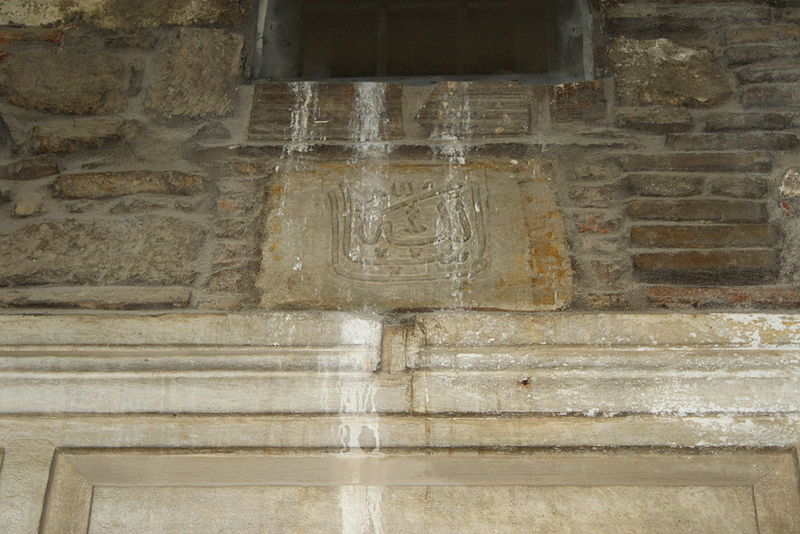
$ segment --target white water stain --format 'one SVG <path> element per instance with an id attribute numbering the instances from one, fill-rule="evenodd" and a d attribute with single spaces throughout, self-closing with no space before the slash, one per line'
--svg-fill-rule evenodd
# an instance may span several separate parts
<path id="1" fill-rule="evenodd" d="M 370 486 L 342 486 L 340 490 L 341 534 L 384 534 L 381 510 L 382 493 L 380 487 Z"/>
<path id="2" fill-rule="evenodd" d="M 284 151 L 286 157 L 290 158 L 296 152 L 302 153 L 307 152 L 310 147 L 310 136 L 311 132 L 310 128 L 318 103 L 316 84 L 305 81 L 291 84 L 292 89 L 295 97 L 295 102 L 291 112 L 290 132 L 291 140 L 285 147 Z"/>
<path id="3" fill-rule="evenodd" d="M 442 100 L 442 121 L 432 132 L 431 137 L 439 141 L 434 147 L 434 152 L 437 156 L 446 158 L 448 166 L 446 180 L 448 187 L 458 186 L 463 180 L 465 171 L 463 167 L 466 163 L 468 148 L 465 142 L 471 137 L 472 114 L 469 93 L 471 82 L 448 82 Z M 452 308 L 463 308 L 466 288 L 464 276 L 455 272 L 450 275 L 453 301 Z M 457 196 L 446 196 L 443 200 L 445 210 L 453 220 L 457 220 Z M 457 258 L 463 251 L 463 240 L 457 235 L 451 235 L 448 241 L 456 249 L 450 254 Z M 451 225 L 450 232 L 456 231 L 456 227 Z M 479 212 L 481 207 L 476 204 L 475 209 Z"/>

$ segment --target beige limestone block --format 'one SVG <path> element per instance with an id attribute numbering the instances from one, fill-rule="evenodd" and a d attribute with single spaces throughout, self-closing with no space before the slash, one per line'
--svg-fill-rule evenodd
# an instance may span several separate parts
<path id="1" fill-rule="evenodd" d="M 228 451 L 224 453 L 175 451 L 78 451 L 59 454 L 46 509 L 72 513 L 46 514 L 45 534 L 81 532 L 69 526 L 84 525 L 91 512 L 90 533 L 155 532 L 217 533 L 225 522 L 237 532 L 400 534 L 425 531 L 436 533 L 535 532 L 691 533 L 794 533 L 800 521 L 796 467 L 792 451 L 696 451 L 640 450 L 605 451 L 524 450 L 520 451 L 394 451 L 382 454 L 299 451 Z M 79 502 L 74 495 L 84 493 L 76 483 L 93 485 L 94 500 Z"/>
<path id="2" fill-rule="evenodd" d="M 515 534 L 522 532 L 553 534 L 566 532 L 676 534 L 703 532 L 719 534 L 757 533 L 750 489 L 746 487 L 554 487 L 550 488 L 490 486 L 466 487 L 391 487 L 383 488 L 351 486 L 342 488 L 322 487 L 128 488 L 102 487 L 95 490 L 90 534 L 128 534 L 134 524 L 138 534 L 160 534 L 164 532 L 188 532 L 206 534 L 229 531 L 244 534 L 278 533 L 287 534 L 338 534 L 355 532 L 369 534 L 405 534 L 423 532 L 434 534 Z M 355 531 L 342 529 L 349 519 L 360 527 Z"/>
<path id="3" fill-rule="evenodd" d="M 54 447 L 51 443 L 43 440 L 17 440 L 8 442 L 1 438 L 0 447 L 3 452 L 2 457 L 2 468 L 0 472 L 0 524 L 2 531 L 15 534 L 38 534 L 40 518 L 49 476 Z"/>
<path id="4" fill-rule="evenodd" d="M 572 274 L 562 220 L 544 172 L 534 163 L 514 164 L 478 161 L 463 165 L 440 163 L 403 163 L 372 160 L 355 164 L 340 163 L 288 165 L 281 169 L 270 191 L 260 274 L 257 282 L 266 308 L 317 308 L 395 310 L 429 308 L 473 308 L 519 310 L 554 310 L 568 305 L 572 295 Z"/>

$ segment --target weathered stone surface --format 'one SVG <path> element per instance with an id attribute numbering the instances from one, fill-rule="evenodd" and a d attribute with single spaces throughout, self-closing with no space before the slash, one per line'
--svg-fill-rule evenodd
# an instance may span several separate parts
<path id="1" fill-rule="evenodd" d="M 605 119 L 607 112 L 607 104 L 605 94 L 605 84 L 600 80 L 595 81 L 568 83 L 550 87 L 550 116 L 552 121 L 556 123 L 562 123 L 574 121 L 587 122 L 596 122 Z"/>
<path id="2" fill-rule="evenodd" d="M 129 72 L 124 63 L 113 55 L 95 51 L 81 51 L 69 47 L 55 48 L 46 47 L 21 50 L 10 54 L 0 62 L 0 95 L 12 103 L 27 108 L 58 113 L 79 114 L 113 113 L 124 110 L 127 106 Z"/>
<path id="3" fill-rule="evenodd" d="M 706 116 L 705 130 L 711 132 L 733 131 L 740 130 L 780 130 L 792 128 L 792 119 L 790 115 L 775 113 L 743 113 L 721 112 L 719 113 L 713 113 Z"/>
<path id="4" fill-rule="evenodd" d="M 31 149 L 38 153 L 70 153 L 85 150 L 102 148 L 131 137 L 138 129 L 137 122 L 117 117 L 90 117 L 92 118 L 56 119 L 33 127 L 31 134 Z"/>
<path id="5" fill-rule="evenodd" d="M 780 187 L 780 195 L 783 197 L 800 197 L 800 167 L 795 167 L 787 170 L 784 175 Z"/>
<path id="6" fill-rule="evenodd" d="M 685 197 L 697 195 L 701 193 L 703 189 L 703 178 L 699 176 L 689 175 L 657 174 L 630 174 L 625 177 L 625 181 L 633 195 L 643 196 L 666 197 Z"/>
<path id="7" fill-rule="evenodd" d="M 379 310 L 442 307 L 488 308 L 520 310 L 552 309 L 565 306 L 572 297 L 572 276 L 562 222 L 544 172 L 527 164 L 503 165 L 493 162 L 477 162 L 463 166 L 440 164 L 403 164 L 372 161 L 367 165 L 308 164 L 299 170 L 282 169 L 273 187 L 265 229 L 261 271 L 257 284 L 262 293 L 261 304 L 266 307 L 370 308 Z"/>
<path id="8" fill-rule="evenodd" d="M 37 157 L 24 159 L 7 165 L 0 168 L 0 179 L 13 180 L 32 180 L 49 176 L 56 174 L 60 172 L 60 167 L 56 158 L 52 156 L 46 155 Z"/>
<path id="9" fill-rule="evenodd" d="M 631 231 L 631 239 L 634 245 L 657 248 L 692 248 L 761 247 L 775 245 L 779 242 L 780 235 L 776 228 L 768 225 L 743 224 L 739 225 L 713 225 L 679 226 L 665 225 L 633 227 Z"/>
<path id="10" fill-rule="evenodd" d="M 0 260 L 0 286 L 58 284 L 145 284 L 168 285 L 192 283 L 196 274 L 195 263 L 205 231 L 196 224 L 173 218 L 140 217 L 127 219 L 117 219 L 112 222 L 81 222 L 73 220 L 33 224 L 16 229 L 0 228 L 0 249 L 5 251 Z"/>
<path id="11" fill-rule="evenodd" d="M 619 109 L 615 111 L 616 126 L 623 128 L 660 133 L 682 132 L 691 129 L 693 125 L 692 119 L 687 109 L 668 107 L 648 107 L 644 108 Z"/>
<path id="12" fill-rule="evenodd" d="M 167 2 L 159 0 L 139 0 L 135 3 L 124 0 L 78 0 L 66 2 L 55 2 L 36 0 L 15 0 L 0 3 L 0 24 L 15 23 L 33 26 L 52 24 L 69 18 L 83 18 L 102 28 L 118 30 L 179 25 L 194 26 L 218 25 L 231 27 L 238 26 L 246 9 L 246 3 L 239 0 L 171 0 Z"/>
<path id="13" fill-rule="evenodd" d="M 641 40 L 618 38 L 609 47 L 609 57 L 615 72 L 618 98 L 622 105 L 667 104 L 674 106 L 714 106 L 729 98 L 731 90 L 725 71 L 708 50 L 682 47 L 665 39 Z"/>
<path id="14" fill-rule="evenodd" d="M 357 83 L 278 82 L 256 84 L 248 132 L 249 138 L 257 140 L 288 140 L 300 143 L 307 141 L 329 139 L 347 140 L 358 139 L 362 133 L 371 140 L 382 140 L 399 138 L 403 136 L 402 115 L 402 85 L 390 83 Z M 364 124 L 370 113 L 380 114 L 382 120 L 373 125 Z"/>
<path id="15" fill-rule="evenodd" d="M 234 97 L 241 74 L 241 53 L 244 42 L 242 36 L 227 31 L 183 28 L 174 31 L 168 38 L 159 56 L 154 82 L 147 93 L 146 108 L 161 118 L 193 118 L 228 115 L 232 110 Z"/>
<path id="16" fill-rule="evenodd" d="M 765 222 L 768 216 L 765 203 L 747 200 L 697 200 L 693 199 L 681 200 L 649 200 L 635 200 L 628 204 L 628 214 L 633 218 L 653 220 L 694 221 L 704 221 L 728 223 L 739 222 Z"/>
<path id="17" fill-rule="evenodd" d="M 168 287 L 126 286 L 96 287 L 51 287 L 32 287 L 8 289 L 0 289 L 0 307 L 19 308 L 38 308 L 45 307 L 52 308 L 115 309 L 184 308 L 188 306 L 192 290 L 186 287 L 172 286 Z"/>
<path id="18" fill-rule="evenodd" d="M 175 171 L 121 171 L 93 173 L 69 174 L 58 175 L 53 185 L 53 190 L 58 197 L 73 199 L 93 199 L 106 198 L 143 193 L 167 194 L 172 195 L 190 195 L 202 192 L 204 188 L 204 180 L 201 176 Z"/>

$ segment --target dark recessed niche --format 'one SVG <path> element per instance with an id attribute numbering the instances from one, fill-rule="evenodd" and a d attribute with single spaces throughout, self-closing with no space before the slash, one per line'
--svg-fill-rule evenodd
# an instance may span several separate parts
<path id="1" fill-rule="evenodd" d="M 519 79 L 551 83 L 591 79 L 593 68 L 589 9 L 586 0 L 262 0 L 262 39 L 258 46 L 260 71 L 258 78 L 270 80 L 292 80 L 426 78 L 461 80 L 493 78 L 500 79 Z"/>

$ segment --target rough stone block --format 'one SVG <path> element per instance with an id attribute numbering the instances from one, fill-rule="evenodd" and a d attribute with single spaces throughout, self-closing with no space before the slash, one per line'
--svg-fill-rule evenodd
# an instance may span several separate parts
<path id="1" fill-rule="evenodd" d="M 800 167 L 795 167 L 787 170 L 784 175 L 780 187 L 780 195 L 783 197 L 800 197 Z"/>
<path id="2" fill-rule="evenodd" d="M 671 148 L 677 150 L 713 151 L 720 150 L 769 150 L 780 151 L 791 150 L 800 146 L 800 141 L 795 134 L 777 132 L 748 132 L 744 133 L 682 133 L 670 134 L 667 139 L 667 145 Z"/>
<path id="3" fill-rule="evenodd" d="M 686 152 L 678 153 L 643 154 L 632 154 L 624 155 L 611 159 L 619 163 L 624 171 L 640 172 L 655 171 L 715 172 L 769 172 L 772 167 L 772 158 L 768 153 L 760 152 L 702 153 Z"/>
<path id="4" fill-rule="evenodd" d="M 181 28 L 176 30 L 168 37 L 163 49 L 160 53 L 154 81 L 148 92 L 145 104 L 148 109 L 160 118 L 193 118 L 228 115 L 232 111 L 234 98 L 241 73 L 243 38 L 239 35 L 223 30 Z"/>
<path id="5" fill-rule="evenodd" d="M 704 180 L 702 176 L 663 174 L 657 174 L 630 174 L 625 177 L 625 181 L 632 194 L 637 196 L 660 197 L 685 197 L 697 195 L 702 192 Z"/>
<path id="6" fill-rule="evenodd" d="M 791 128 L 793 123 L 791 115 L 776 113 L 749 113 L 721 112 L 706 115 L 705 120 L 705 131 L 712 132 L 734 131 L 741 130 L 781 130 Z"/>
<path id="7" fill-rule="evenodd" d="M 768 225 L 742 224 L 740 225 L 724 225 L 672 226 L 673 225 L 641 226 L 633 227 L 631 231 L 631 240 L 634 245 L 647 248 L 692 248 L 763 247 L 776 245 L 780 239 L 780 235 L 776 228 Z"/>
<path id="8" fill-rule="evenodd" d="M 57 113 L 80 114 L 114 113 L 126 109 L 130 74 L 124 63 L 113 55 L 95 51 L 83 51 L 68 47 L 58 48 L 45 47 L 24 49 L 10 54 L 0 62 L 0 95 L 15 105 L 32 109 Z"/>
<path id="9" fill-rule="evenodd" d="M 685 251 L 636 254 L 633 259 L 635 273 L 638 278 L 649 281 L 670 281 L 708 283 L 728 283 L 733 282 L 762 284 L 774 280 L 777 275 L 779 256 L 777 251 L 770 249 L 726 251 L 717 250 L 709 251 Z"/>
<path id="10" fill-rule="evenodd" d="M 362 133 L 370 140 L 382 140 L 399 138 L 403 135 L 402 118 L 402 86 L 398 84 L 370 82 L 360 83 L 277 82 L 273 83 L 259 83 L 255 87 L 248 134 L 251 139 L 293 141 L 298 143 L 328 139 L 347 140 L 358 140 Z M 374 115 L 383 117 L 373 124 L 369 118 Z"/>
<path id="11" fill-rule="evenodd" d="M 605 120 L 607 113 L 607 106 L 605 94 L 605 84 L 600 80 L 595 81 L 568 83 L 550 87 L 550 118 L 555 123 L 562 123 L 575 121 L 586 122 L 593 122 Z"/>
<path id="12" fill-rule="evenodd" d="M 55 157 L 48 155 L 25 159 L 0 167 L 0 179 L 13 180 L 33 180 L 53 175 L 60 172 L 59 164 Z"/>
<path id="13" fill-rule="evenodd" d="M 682 132 L 691 129 L 693 125 L 693 121 L 688 111 L 682 108 L 664 107 L 658 107 L 619 109 L 615 112 L 616 125 L 621 128 L 660 133 Z"/>
<path id="14" fill-rule="evenodd" d="M 391 310 L 447 307 L 528 310 L 561 308 L 571 302 L 572 274 L 562 221 L 544 172 L 527 164 L 514 165 L 478 161 L 464 165 L 406 163 L 373 161 L 366 164 L 303 164 L 298 170 L 282 169 L 273 188 L 264 233 L 261 271 L 257 284 L 262 293 L 261 304 L 267 308 L 308 307 Z"/>
<path id="15" fill-rule="evenodd" d="M 43 213 L 43 203 L 41 199 L 35 196 L 26 195 L 16 200 L 12 209 L 11 216 L 15 218 L 26 218 Z"/>
<path id="16" fill-rule="evenodd" d="M 31 149 L 38 153 L 71 153 L 83 150 L 102 148 L 131 137 L 137 130 L 137 122 L 117 117 L 91 117 L 65 120 L 57 119 L 33 127 L 31 134 Z"/>
<path id="17" fill-rule="evenodd" d="M 608 54 L 616 76 L 617 93 L 619 102 L 624 105 L 668 104 L 674 106 L 715 106 L 728 99 L 732 92 L 724 69 L 708 50 L 682 47 L 666 39 L 638 40 L 618 38 L 610 45 Z"/>
<path id="18" fill-rule="evenodd" d="M 117 219 L 113 222 L 81 222 L 73 220 L 32 224 L 17 228 L 0 228 L 0 248 L 6 252 L 0 257 L 0 286 L 57 284 L 104 285 L 147 284 L 164 285 L 191 284 L 196 276 L 195 264 L 205 232 L 196 224 L 173 218 L 136 217 L 128 219 Z"/>
<path id="19" fill-rule="evenodd" d="M 190 195 L 203 192 L 205 187 L 203 178 L 199 176 L 176 171 L 121 171 L 117 172 L 84 173 L 78 174 L 65 174 L 58 176 L 53 185 L 54 192 L 59 198 L 80 199 L 98 199 L 144 193 L 179 195 Z"/>
<path id="20" fill-rule="evenodd" d="M 154 27 L 180 26 L 217 26 L 238 27 L 247 8 L 245 2 L 238 0 L 139 0 L 132 2 L 117 0 L 79 0 L 67 2 L 43 2 L 39 0 L 13 0 L 0 3 L 0 24 L 13 23 L 36 26 L 53 24 L 65 20 L 86 20 L 104 29 L 125 30 Z"/>
<path id="21" fill-rule="evenodd" d="M 700 200 L 689 199 L 685 200 L 635 200 L 628 204 L 628 213 L 632 218 L 653 220 L 690 221 L 705 221 L 727 223 L 738 223 L 765 222 L 768 216 L 766 206 L 763 202 L 744 200 Z"/>

